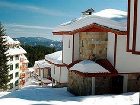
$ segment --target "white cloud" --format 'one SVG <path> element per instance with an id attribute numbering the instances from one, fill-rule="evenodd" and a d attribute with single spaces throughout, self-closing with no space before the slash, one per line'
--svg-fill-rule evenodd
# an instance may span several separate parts
<path id="1" fill-rule="evenodd" d="M 66 14 L 60 11 L 56 10 L 52 10 L 40 7 L 31 5 L 27 5 L 19 4 L 8 2 L 4 2 L 0 1 L 0 8 L 4 7 L 17 10 L 24 10 L 33 12 L 47 15 L 56 16 L 65 16 Z"/>
<path id="2" fill-rule="evenodd" d="M 27 25 L 17 24 L 6 24 L 5 26 L 8 28 L 13 28 L 18 29 L 16 28 L 21 29 L 19 28 L 24 29 L 40 29 L 49 30 L 53 30 L 53 28 L 52 27 L 40 26 Z"/>
<path id="3" fill-rule="evenodd" d="M 19 37 L 39 37 L 37 36 L 42 37 L 55 40 L 61 40 L 61 36 L 57 37 L 53 35 L 52 34 L 52 29 L 53 29 L 52 27 L 40 26 L 27 25 L 15 24 L 4 24 L 4 27 L 5 25 L 7 35 L 11 36 L 12 37 L 16 37 L 14 38 Z"/>

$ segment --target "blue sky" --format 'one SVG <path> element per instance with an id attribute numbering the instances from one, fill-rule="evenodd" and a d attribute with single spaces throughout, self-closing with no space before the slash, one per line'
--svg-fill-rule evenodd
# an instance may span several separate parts
<path id="1" fill-rule="evenodd" d="M 52 32 L 53 28 L 60 24 L 81 16 L 81 12 L 84 11 L 89 8 L 92 8 L 97 12 L 104 9 L 110 8 L 117 9 L 125 11 L 127 11 L 127 0 L 0 0 L 0 20 L 4 26 L 5 26 L 7 35 L 11 36 L 12 37 L 19 37 L 23 36 L 28 37 L 26 36 L 39 37 L 43 37 L 56 40 L 60 40 L 60 38 L 56 36 L 53 36 L 51 32 Z"/>

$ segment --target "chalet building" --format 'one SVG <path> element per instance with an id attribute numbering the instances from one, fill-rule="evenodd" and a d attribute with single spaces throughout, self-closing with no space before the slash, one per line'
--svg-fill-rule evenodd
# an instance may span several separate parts
<path id="1" fill-rule="evenodd" d="M 28 53 L 20 46 L 20 42 L 19 41 L 15 41 L 11 38 L 8 36 L 4 36 L 6 41 L 6 44 L 8 47 L 9 48 L 6 53 L 7 55 L 8 56 L 9 56 L 8 62 L 9 68 L 9 72 L 10 82 L 8 83 L 9 85 L 9 89 L 14 90 L 14 89 L 18 89 L 20 87 L 24 85 L 26 78 L 25 71 L 28 70 L 28 62 L 29 62 L 24 54 Z"/>
<path id="2" fill-rule="evenodd" d="M 139 51 L 138 42 L 138 38 L 139 40 L 138 34 L 133 31 L 134 35 L 133 35 L 130 29 L 136 29 L 130 26 L 131 18 L 128 19 L 128 27 L 127 24 L 127 20 L 123 21 L 123 22 L 115 19 L 107 18 L 95 15 L 95 14 L 91 15 L 89 12 L 89 15 L 85 15 L 81 17 L 66 23 L 60 25 L 53 30 L 53 35 L 62 35 L 63 39 L 62 61 L 60 67 L 63 63 L 69 70 L 68 77 L 68 91 L 76 95 L 84 95 L 99 94 L 114 93 L 118 93 L 134 91 L 140 91 L 140 56 L 138 52 Z M 135 39 L 135 36 L 137 40 L 135 40 L 131 43 L 131 34 Z M 132 17 L 133 13 L 129 13 L 128 17 Z M 128 51 L 128 48 L 136 47 Z M 129 12 L 131 10 L 129 6 Z M 127 34 L 127 28 L 129 34 Z M 134 44 L 133 47 L 131 44 Z M 129 46 L 128 45 L 129 42 Z"/>
<path id="3" fill-rule="evenodd" d="M 62 51 L 58 51 L 56 52 L 55 52 L 51 54 L 46 55 L 45 58 L 46 61 L 51 64 L 51 76 L 53 83 L 52 85 L 58 87 L 66 86 L 68 81 L 68 68 L 67 70 L 66 64 L 62 63 L 62 58 L 63 54 L 62 56 Z"/>
<path id="4" fill-rule="evenodd" d="M 44 78 L 50 78 L 51 74 L 50 68 L 51 70 L 50 66 L 51 68 L 51 66 L 48 62 L 43 59 L 44 60 L 40 60 L 36 61 L 35 62 L 33 69 L 34 67 L 34 73 L 39 76 L 40 80 Z"/>

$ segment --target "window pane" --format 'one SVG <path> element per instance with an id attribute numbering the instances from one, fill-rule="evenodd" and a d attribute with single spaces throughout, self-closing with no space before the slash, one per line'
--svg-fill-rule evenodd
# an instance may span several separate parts
<path id="1" fill-rule="evenodd" d="M 10 65 L 10 70 L 13 70 L 13 65 Z"/>
<path id="2" fill-rule="evenodd" d="M 15 58 L 17 60 L 19 60 L 19 55 L 16 55 Z"/>
<path id="3" fill-rule="evenodd" d="M 18 79 L 15 83 L 15 86 L 18 86 Z"/>
<path id="4" fill-rule="evenodd" d="M 10 56 L 10 61 L 13 61 L 13 56 Z"/>
<path id="5" fill-rule="evenodd" d="M 15 66 L 16 70 L 17 69 L 19 68 L 19 64 L 17 63 Z"/>
<path id="6" fill-rule="evenodd" d="M 19 73 L 17 71 L 15 74 L 15 77 L 18 77 L 19 75 Z"/>

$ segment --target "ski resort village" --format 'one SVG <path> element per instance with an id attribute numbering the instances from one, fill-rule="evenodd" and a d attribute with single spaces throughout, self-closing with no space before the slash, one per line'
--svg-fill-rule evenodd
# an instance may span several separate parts
<path id="1" fill-rule="evenodd" d="M 124 11 L 116 9 L 103 9 L 96 13 L 96 8 L 90 7 L 80 13 L 80 17 L 74 18 L 66 22 L 65 19 L 55 26 L 51 32 L 53 37 L 62 37 L 61 45 L 62 43 L 62 48 L 55 49 L 56 45 L 55 47 L 52 42 L 48 48 L 42 51 L 47 52 L 43 56 L 43 58 L 38 58 L 36 57 L 39 55 L 36 50 L 30 50 L 36 48 L 32 45 L 28 45 L 25 47 L 26 42 L 22 43 L 18 40 L 6 34 L 9 28 L 8 27 L 5 31 L 5 27 L 1 22 L 0 27 L 0 96 L 0 105 L 72 105 L 119 105 L 139 105 L 140 103 L 140 33 L 140 0 L 126 0 L 127 9 Z M 9 7 L 13 9 L 12 5 L 22 10 L 22 6 L 20 7 L 15 4 L 3 2 L 4 7 Z M 23 9 L 30 9 L 34 10 L 38 11 L 42 9 L 42 13 L 46 13 L 44 8 L 30 7 L 27 6 Z M 34 26 L 35 29 L 47 29 L 44 27 Z M 17 26 L 26 28 L 28 26 L 19 25 L 15 25 Z M 33 61 L 33 55 L 35 55 L 36 59 Z M 56 14 L 50 13 L 52 15 L 56 16 L 57 12 Z M 31 26 L 28 28 L 32 29 Z"/>

